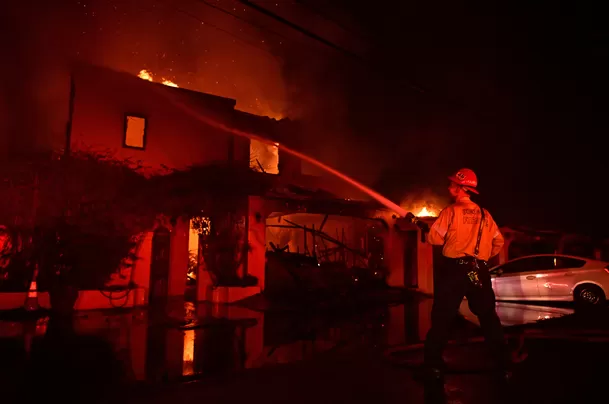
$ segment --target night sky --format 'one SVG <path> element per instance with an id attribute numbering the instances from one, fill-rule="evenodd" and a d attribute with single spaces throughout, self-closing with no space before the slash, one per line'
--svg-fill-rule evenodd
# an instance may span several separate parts
<path id="1" fill-rule="evenodd" d="M 576 230 L 591 233 L 609 233 L 609 218 L 605 210 L 606 150 L 602 145 L 608 132 L 609 34 L 601 10 L 563 7 L 551 1 L 469 7 L 425 1 L 361 2 L 343 0 L 253 1 L 337 45 L 335 50 L 235 0 L 161 0 L 19 1 L 4 1 L 0 22 L 3 52 L 0 85 L 0 131 L 24 142 L 32 135 L 53 145 L 65 126 L 66 86 L 70 63 L 77 59 L 134 73 L 145 68 L 184 87 L 237 99 L 238 108 L 255 113 L 301 120 L 308 132 L 301 148 L 398 200 L 414 190 L 428 187 L 443 195 L 448 174 L 465 165 L 479 173 L 481 197 L 477 200 L 492 212 L 500 224 Z"/>

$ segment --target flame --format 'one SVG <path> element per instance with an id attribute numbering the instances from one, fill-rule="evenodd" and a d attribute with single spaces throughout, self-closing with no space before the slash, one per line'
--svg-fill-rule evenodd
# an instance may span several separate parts
<path id="1" fill-rule="evenodd" d="M 250 142 L 250 168 L 259 172 L 264 172 L 268 174 L 279 174 L 279 143 L 275 143 L 271 145 L 252 139 Z"/>
<path id="2" fill-rule="evenodd" d="M 184 333 L 183 358 L 182 367 L 182 376 L 189 376 L 194 374 L 194 356 L 195 334 L 195 330 L 185 330 Z"/>
<path id="3" fill-rule="evenodd" d="M 237 109 L 254 114 L 259 115 L 265 116 L 276 120 L 280 120 L 286 117 L 283 114 L 273 111 L 272 107 L 267 103 L 263 101 L 256 97 L 255 101 L 255 105 L 249 105 L 249 108 L 237 107 Z M 136 75 L 140 78 L 147 81 L 154 82 L 154 74 L 150 71 L 146 69 L 143 69 Z M 176 83 L 170 80 L 163 78 L 161 78 L 160 82 L 165 85 L 171 87 L 180 88 Z M 217 94 L 216 95 L 225 96 L 227 95 Z M 214 94 L 214 92 L 209 92 L 209 94 Z"/>
<path id="4" fill-rule="evenodd" d="M 138 77 L 145 80 L 153 82 L 151 81 L 153 81 L 151 73 L 144 69 L 139 72 Z"/>
<path id="5" fill-rule="evenodd" d="M 426 206 L 424 206 L 419 212 L 414 215 L 417 217 L 437 217 L 439 213 L 432 209 L 433 210 L 428 210 Z"/>
<path id="6" fill-rule="evenodd" d="M 138 77 L 144 80 L 148 81 L 153 82 L 153 74 L 147 70 L 143 69 L 138 73 Z M 161 83 L 167 86 L 176 87 L 174 88 L 179 88 L 179 86 L 175 83 L 171 81 L 164 78 L 161 78 Z"/>
<path id="7" fill-rule="evenodd" d="M 179 88 L 179 86 L 171 81 L 169 80 L 163 79 L 162 84 L 173 87 Z"/>
<path id="8" fill-rule="evenodd" d="M 448 205 L 449 201 L 429 189 L 422 189 L 410 192 L 407 196 L 403 198 L 399 206 L 408 212 L 412 212 L 416 217 L 438 217 L 443 208 Z"/>

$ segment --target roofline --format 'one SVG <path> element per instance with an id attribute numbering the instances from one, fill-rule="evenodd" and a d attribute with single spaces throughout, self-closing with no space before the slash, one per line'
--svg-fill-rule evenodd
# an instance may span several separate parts
<path id="1" fill-rule="evenodd" d="M 214 101 L 222 104 L 235 110 L 237 101 L 234 99 L 197 91 L 181 87 L 168 86 L 158 82 L 144 80 L 138 77 L 137 74 L 123 70 L 119 70 L 104 66 L 95 64 L 80 62 L 76 62 L 71 67 L 71 73 L 78 75 L 78 72 L 82 70 L 99 70 L 104 71 L 118 75 L 122 75 L 126 78 L 135 80 L 136 79 L 146 82 L 150 85 L 155 85 L 160 86 L 167 91 L 172 91 L 186 93 L 203 99 L 209 101 Z"/>

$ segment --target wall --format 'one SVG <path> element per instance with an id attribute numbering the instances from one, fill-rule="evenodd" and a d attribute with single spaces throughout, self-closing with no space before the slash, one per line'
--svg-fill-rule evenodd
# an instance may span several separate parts
<path id="1" fill-rule="evenodd" d="M 176 297 L 183 296 L 185 292 L 188 267 L 189 252 L 188 251 L 188 240 L 190 228 L 190 224 L 189 220 L 183 218 L 179 218 L 171 230 L 171 236 L 170 259 L 168 293 L 168 297 Z"/>
<path id="2" fill-rule="evenodd" d="M 152 244 L 153 232 L 147 232 L 138 248 L 136 253 L 138 258 L 135 262 L 133 270 L 133 281 L 137 286 L 145 291 L 145 300 L 144 304 L 148 305 L 148 296 L 150 281 L 150 271 L 152 248 Z"/>
<path id="3" fill-rule="evenodd" d="M 231 155 L 245 162 L 249 162 L 249 140 L 234 137 L 225 132 L 205 125 L 174 105 L 163 96 L 164 94 L 215 120 L 223 121 L 230 120 L 235 101 L 152 83 L 127 74 L 99 68 L 89 67 L 77 69 L 73 77 L 75 86 L 74 109 L 70 144 L 72 150 L 85 150 L 110 151 L 116 158 L 140 161 L 153 170 L 160 170 L 165 166 L 172 168 L 183 169 L 191 165 L 225 162 Z M 143 150 L 123 147 L 126 113 L 143 116 L 147 119 L 146 144 Z M 235 150 L 231 151 L 231 144 L 235 144 Z"/>
<path id="4" fill-rule="evenodd" d="M 265 285 L 266 245 L 266 230 L 264 202 L 263 198 L 255 196 L 249 196 L 248 207 L 248 241 L 250 248 L 248 252 L 247 273 L 258 278 L 258 285 L 263 291 Z"/>

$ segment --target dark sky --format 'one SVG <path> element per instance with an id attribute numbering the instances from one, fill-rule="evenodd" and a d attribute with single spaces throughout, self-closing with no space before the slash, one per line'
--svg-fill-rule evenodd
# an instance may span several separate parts
<path id="1" fill-rule="evenodd" d="M 33 133 L 51 142 L 63 129 L 66 101 L 67 65 L 77 59 L 135 73 L 145 68 L 184 87 L 238 99 L 238 107 L 252 112 L 299 119 L 307 126 L 307 141 L 300 147 L 396 199 L 418 188 L 434 188 L 443 194 L 448 174 L 464 165 L 476 169 L 480 178 L 480 202 L 490 209 L 501 224 L 522 224 L 546 228 L 561 227 L 603 233 L 609 224 L 604 207 L 606 150 L 602 145 L 608 130 L 607 116 L 609 82 L 608 29 L 600 10 L 562 7 L 551 0 L 470 7 L 425 1 L 361 2 L 347 0 L 253 1 L 333 42 L 357 57 L 330 48 L 234 0 L 148 0 L 28 1 L 5 0 L 0 18 L 4 62 L 0 68 L 0 129 L 5 133 Z M 424 92 L 411 90 L 413 84 Z"/>

